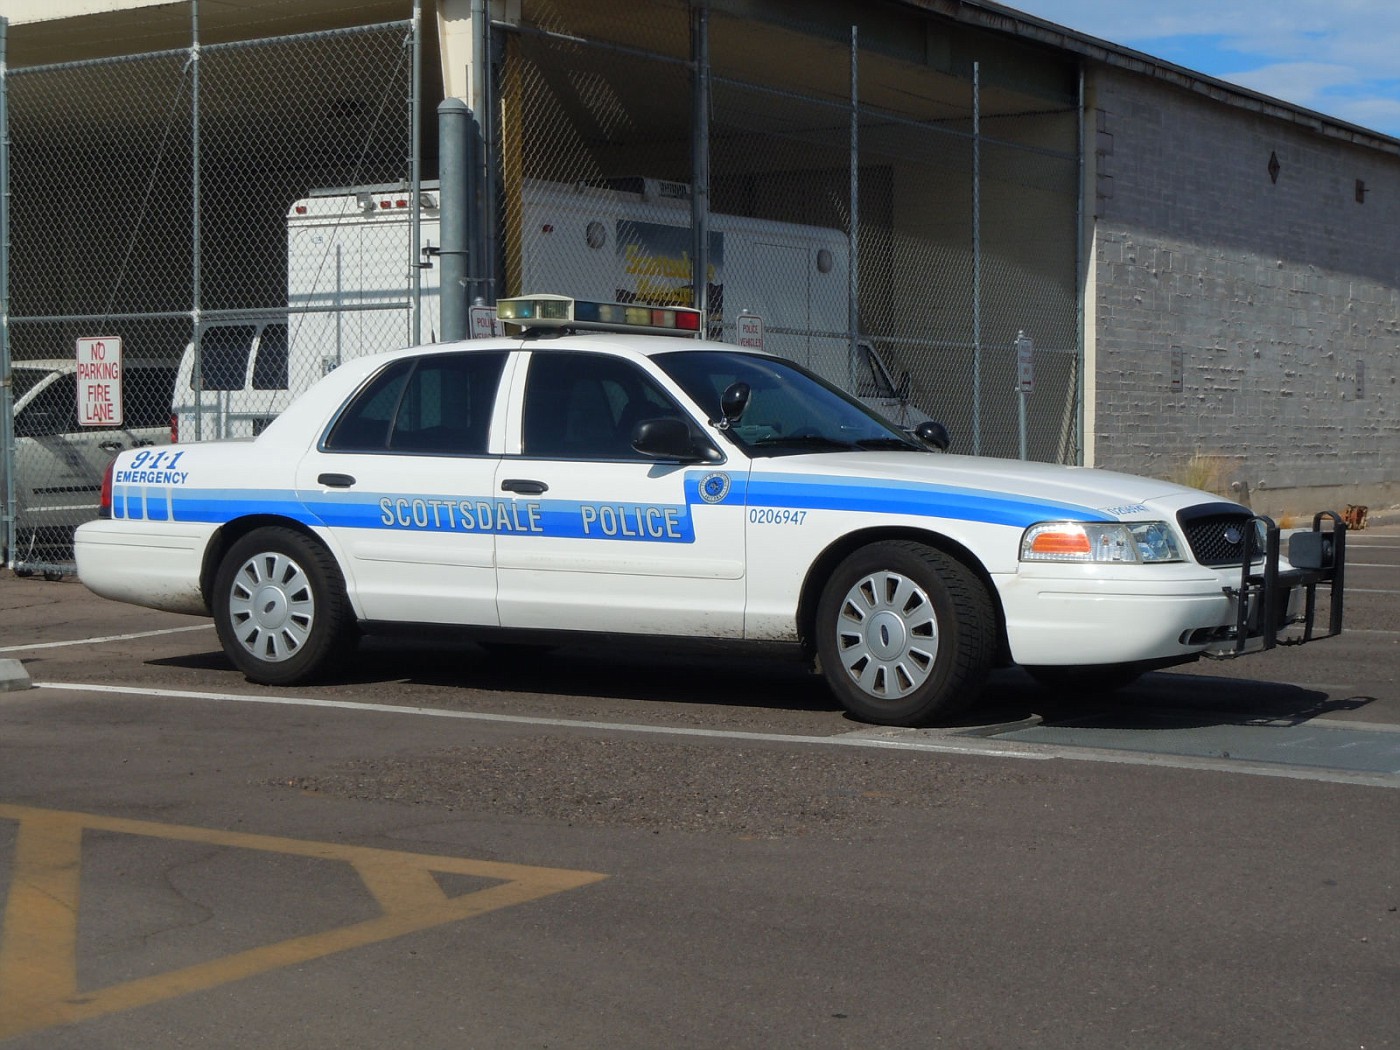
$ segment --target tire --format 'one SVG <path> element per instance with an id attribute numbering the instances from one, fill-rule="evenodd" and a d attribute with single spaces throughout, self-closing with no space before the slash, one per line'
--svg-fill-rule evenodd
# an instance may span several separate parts
<path id="1" fill-rule="evenodd" d="M 1081 693 L 1096 694 L 1110 693 L 1134 683 L 1146 672 L 1135 664 L 1115 664 L 1110 665 L 1027 666 L 1023 668 L 1038 683 L 1044 687 L 1058 691 L 1076 691 Z"/>
<path id="2" fill-rule="evenodd" d="M 228 658 L 254 683 L 284 685 L 309 681 L 329 665 L 347 656 L 354 643 L 354 622 L 341 573 L 330 551 L 306 536 L 289 528 L 269 527 L 255 530 L 232 544 L 216 574 L 213 595 L 213 614 L 220 642 Z"/>
<path id="3" fill-rule="evenodd" d="M 817 649 L 822 672 L 835 696 L 856 719 L 883 725 L 916 726 L 957 713 L 973 701 L 992 666 L 996 651 L 996 622 L 990 595 L 974 573 L 952 557 L 925 545 L 907 541 L 880 541 L 856 551 L 840 564 L 825 585 L 816 613 Z"/>

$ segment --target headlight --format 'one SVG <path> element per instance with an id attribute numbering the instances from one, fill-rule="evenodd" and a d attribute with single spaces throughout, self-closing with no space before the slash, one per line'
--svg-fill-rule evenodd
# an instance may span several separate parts
<path id="1" fill-rule="evenodd" d="M 1023 535 L 1020 550 L 1020 560 L 1034 562 L 1143 563 L 1175 562 L 1184 560 L 1175 533 L 1165 522 L 1085 523 L 1064 521 L 1039 523 L 1028 528 Z"/>

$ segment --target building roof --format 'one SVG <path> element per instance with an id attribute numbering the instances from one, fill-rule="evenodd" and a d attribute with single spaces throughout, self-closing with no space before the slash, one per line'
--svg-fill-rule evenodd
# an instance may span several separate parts
<path id="1" fill-rule="evenodd" d="M 1073 54 L 1083 59 L 1150 78 L 1233 107 L 1281 120 L 1334 139 L 1400 156 L 1400 139 L 1233 84 L 1124 46 L 1061 26 L 992 0 L 900 0 L 908 6 L 930 12 L 968 26 L 995 31 Z"/>

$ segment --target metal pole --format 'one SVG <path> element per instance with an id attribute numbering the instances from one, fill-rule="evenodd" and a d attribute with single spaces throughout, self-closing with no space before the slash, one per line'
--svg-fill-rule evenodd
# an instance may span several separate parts
<path id="1" fill-rule="evenodd" d="M 194 348 L 192 378 L 195 394 L 195 441 L 203 439 L 203 411 L 204 393 L 202 380 L 201 285 L 201 252 L 200 161 L 199 0 L 191 0 L 191 45 L 189 63 L 191 74 L 192 108 L 191 125 L 191 189 L 192 211 L 191 239 L 192 249 L 192 303 L 191 314 L 193 325 L 192 344 Z"/>
<path id="2" fill-rule="evenodd" d="M 9 301 L 8 264 L 10 243 L 9 230 L 9 155 L 7 47 L 8 19 L 0 16 L 0 469 L 3 473 L 4 487 L 0 494 L 0 543 L 4 547 L 6 568 L 14 569 L 17 539 L 16 524 L 16 448 L 14 432 L 12 371 L 9 337 Z"/>
<path id="3" fill-rule="evenodd" d="M 692 264 L 691 269 L 692 305 L 701 311 L 706 335 L 710 336 L 709 308 L 709 253 L 708 222 L 710 207 L 710 152 L 709 148 L 710 82 L 708 39 L 708 0 L 696 0 L 692 12 L 692 58 L 694 65 L 692 139 L 692 187 L 691 204 L 692 236 Z"/>
<path id="4" fill-rule="evenodd" d="M 1085 461 L 1085 407 L 1086 381 L 1085 370 L 1088 363 L 1086 297 L 1087 293 L 1086 248 L 1086 200 L 1088 192 L 1086 160 L 1085 87 L 1084 65 L 1081 61 L 1078 72 L 1077 149 L 1078 155 L 1078 198 L 1076 206 L 1076 232 L 1075 245 L 1077 364 L 1075 381 L 1076 415 L 1075 423 L 1076 463 L 1082 465 Z"/>
<path id="5" fill-rule="evenodd" d="M 858 353 L 860 314 L 859 309 L 859 192 L 858 26 L 851 25 L 849 65 L 850 69 L 849 189 L 850 193 L 848 231 L 848 377 L 853 391 L 858 365 Z"/>
<path id="6" fill-rule="evenodd" d="M 973 62 L 972 104 L 972 231 L 973 280 L 972 299 L 973 325 L 972 335 L 973 349 L 973 455 L 981 455 L 981 257 L 980 234 L 980 62 Z"/>
<path id="7" fill-rule="evenodd" d="M 420 255 L 421 235 L 421 117 L 422 14 L 421 0 L 414 0 L 411 23 L 410 156 L 410 184 L 411 192 L 409 264 L 410 291 L 411 343 L 416 346 L 422 342 L 422 268 L 424 261 Z"/>
<path id="8" fill-rule="evenodd" d="M 475 173 L 469 170 L 475 159 L 474 152 L 468 149 L 467 135 L 472 132 L 471 112 L 465 102 L 457 98 L 447 98 L 438 106 L 439 136 L 440 211 L 439 284 L 441 339 L 446 342 L 468 338 L 468 290 L 466 284 L 470 230 L 469 211 L 474 205 L 469 190 Z"/>
<path id="9" fill-rule="evenodd" d="M 472 94 L 468 104 L 476 119 L 472 132 L 478 137 L 473 144 L 474 171 L 471 184 L 474 188 L 474 195 L 470 202 L 472 220 L 471 237 L 471 272 L 468 276 L 468 301 L 493 302 L 495 285 L 492 245 L 493 234 L 494 196 L 492 192 L 490 151 L 486 148 L 491 117 L 488 99 L 490 78 L 490 24 L 485 0 L 471 0 L 472 45 L 470 86 Z"/>

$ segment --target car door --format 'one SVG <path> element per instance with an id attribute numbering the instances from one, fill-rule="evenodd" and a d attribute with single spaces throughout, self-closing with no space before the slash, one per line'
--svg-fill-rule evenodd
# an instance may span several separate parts
<path id="1" fill-rule="evenodd" d="M 498 600 L 503 627 L 734 637 L 742 635 L 745 575 L 743 498 L 747 464 L 740 461 L 701 463 L 647 459 L 631 447 L 632 428 L 643 418 L 684 418 L 701 441 L 704 430 L 642 359 L 553 348 L 531 352 L 520 376 L 507 425 L 508 451 L 497 472 L 497 498 L 509 502 L 509 518 L 497 532 Z"/>
<path id="2" fill-rule="evenodd" d="M 349 399 L 316 448 L 304 457 L 297 470 L 298 498 L 330 529 L 361 615 L 373 621 L 497 625 L 494 549 L 495 511 L 491 498 L 501 442 L 492 420 L 509 352 L 500 350 L 439 353 L 397 358 L 374 375 Z"/>

